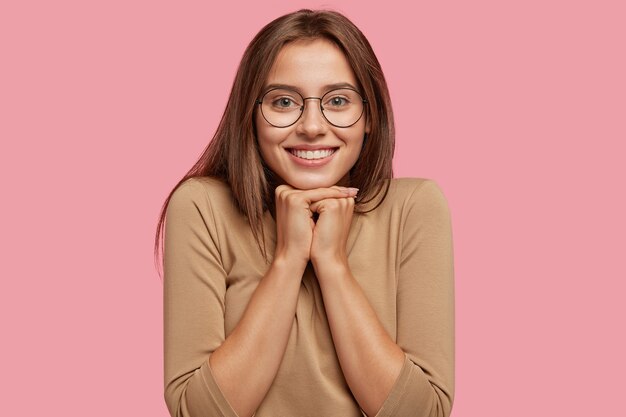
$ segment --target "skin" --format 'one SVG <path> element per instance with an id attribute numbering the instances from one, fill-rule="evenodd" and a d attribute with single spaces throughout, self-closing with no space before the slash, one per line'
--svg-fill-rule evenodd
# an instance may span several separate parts
<path id="1" fill-rule="evenodd" d="M 319 100 L 307 100 L 304 112 L 297 123 L 287 128 L 277 128 L 270 125 L 263 117 L 260 111 L 255 112 L 255 121 L 259 146 L 261 155 L 270 168 L 286 183 L 299 190 L 328 187 L 338 184 L 347 186 L 349 182 L 348 172 L 358 159 L 363 143 L 364 134 L 370 131 L 366 118 L 362 117 L 355 125 L 347 128 L 337 128 L 326 122 L 319 108 Z M 266 87 L 273 84 L 284 84 L 296 87 L 303 97 L 320 97 L 329 90 L 326 86 L 337 83 L 348 83 L 355 88 L 359 85 L 347 60 L 337 47 L 325 40 L 318 39 L 313 41 L 304 41 L 288 44 L 278 55 L 265 84 Z M 286 148 L 304 144 L 338 147 L 330 162 L 324 166 L 312 168 L 299 165 L 293 162 Z"/>
<path id="2" fill-rule="evenodd" d="M 350 128 L 336 128 L 325 121 L 316 102 L 311 99 L 298 123 L 286 128 L 277 128 L 268 124 L 258 111 L 256 117 L 257 135 L 262 156 L 267 164 L 283 181 L 275 190 L 277 238 L 274 260 L 253 294 L 241 320 L 222 345 L 209 356 L 209 366 L 225 397 L 240 417 L 251 417 L 264 398 L 279 368 L 293 324 L 301 279 L 308 262 L 312 263 L 321 289 L 333 340 L 344 376 L 357 402 L 368 416 L 376 415 L 392 388 L 401 370 L 404 360 L 404 353 L 387 334 L 350 270 L 347 258 L 346 245 L 352 219 L 356 189 L 349 188 L 349 171 L 359 157 L 364 133 L 369 132 L 368 122 L 363 118 Z M 274 63 L 266 84 L 279 83 L 296 86 L 304 97 L 313 96 L 320 97 L 326 92 L 325 85 L 346 82 L 357 85 L 355 76 L 345 57 L 337 47 L 322 38 L 312 41 L 299 41 L 285 46 Z M 293 162 L 285 149 L 305 143 L 327 145 L 339 148 L 331 161 L 323 167 L 303 167 Z M 313 212 L 319 215 L 316 222 L 312 219 Z"/>

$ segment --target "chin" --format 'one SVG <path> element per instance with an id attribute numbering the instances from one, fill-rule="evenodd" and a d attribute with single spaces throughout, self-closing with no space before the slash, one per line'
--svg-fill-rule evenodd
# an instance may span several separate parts
<path id="1" fill-rule="evenodd" d="M 312 179 L 308 180 L 304 179 L 297 179 L 293 180 L 289 180 L 285 182 L 298 190 L 306 190 L 318 188 L 328 188 L 336 185 L 338 181 L 334 181 L 331 179 Z"/>

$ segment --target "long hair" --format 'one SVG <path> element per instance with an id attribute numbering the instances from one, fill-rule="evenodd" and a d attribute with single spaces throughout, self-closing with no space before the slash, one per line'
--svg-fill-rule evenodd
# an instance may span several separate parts
<path id="1" fill-rule="evenodd" d="M 365 117 L 369 118 L 370 130 L 358 160 L 350 171 L 350 186 L 359 188 L 359 194 L 355 202 L 355 212 L 362 212 L 364 206 L 385 190 L 374 210 L 386 196 L 389 186 L 389 180 L 393 177 L 392 164 L 395 142 L 395 133 L 392 109 L 387 86 L 381 67 L 366 37 L 349 19 L 336 11 L 303 9 L 280 17 L 263 27 L 247 47 L 241 60 L 225 110 L 213 137 L 196 163 L 171 191 L 161 209 L 155 240 L 155 261 L 160 267 L 159 248 L 163 248 L 163 232 L 167 206 L 175 190 L 188 178 L 208 176 L 220 179 L 229 185 L 236 203 L 242 214 L 246 216 L 259 249 L 268 263 L 262 220 L 265 212 L 273 203 L 275 184 L 275 176 L 263 161 L 258 148 L 254 118 L 256 109 L 255 100 L 260 96 L 265 81 L 279 51 L 288 43 L 299 40 L 326 39 L 337 45 L 346 57 L 367 100 Z"/>

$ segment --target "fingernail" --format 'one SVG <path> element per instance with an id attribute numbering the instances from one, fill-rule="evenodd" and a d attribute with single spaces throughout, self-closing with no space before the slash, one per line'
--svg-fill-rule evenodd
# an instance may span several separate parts
<path id="1" fill-rule="evenodd" d="M 350 187 L 349 186 L 348 190 L 355 193 L 355 194 L 358 193 L 359 189 L 358 188 Z"/>

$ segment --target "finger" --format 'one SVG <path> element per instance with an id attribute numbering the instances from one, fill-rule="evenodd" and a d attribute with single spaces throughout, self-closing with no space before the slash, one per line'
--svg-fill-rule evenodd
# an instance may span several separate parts
<path id="1" fill-rule="evenodd" d="M 342 198 L 337 198 L 325 199 L 311 203 L 309 206 L 309 210 L 312 212 L 319 212 L 321 208 L 328 208 L 332 209 L 334 207 L 354 207 L 354 197 L 344 197 Z"/>
<path id="2" fill-rule="evenodd" d="M 279 195 L 289 191 L 295 190 L 294 188 L 287 184 L 281 184 L 275 188 L 275 196 L 279 196 Z"/>
<path id="3" fill-rule="evenodd" d="M 351 195 L 353 194 L 356 195 L 360 189 L 352 187 L 347 187 L 339 186 L 335 185 L 328 188 L 332 188 L 340 190 L 346 192 Z"/>
<path id="4" fill-rule="evenodd" d="M 322 200 L 328 198 L 341 198 L 352 197 L 356 196 L 358 189 L 351 189 L 342 187 L 338 187 L 334 186 L 329 188 L 320 188 L 300 191 L 298 194 L 299 197 L 304 199 L 307 203 L 311 204 L 313 202 Z"/>

